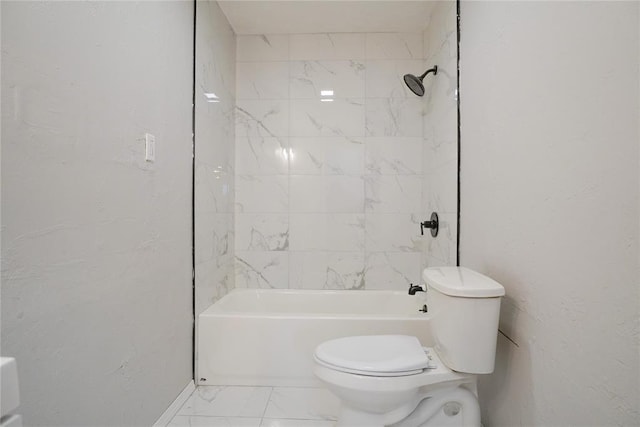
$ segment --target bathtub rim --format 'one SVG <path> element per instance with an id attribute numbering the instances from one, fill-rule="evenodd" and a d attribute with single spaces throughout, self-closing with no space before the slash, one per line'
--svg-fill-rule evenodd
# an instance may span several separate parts
<path id="1" fill-rule="evenodd" d="M 269 294 L 298 295 L 302 294 L 310 296 L 317 295 L 337 295 L 346 293 L 350 295 L 367 294 L 403 296 L 407 295 L 404 291 L 388 290 L 329 290 L 307 289 L 269 289 L 235 288 L 200 313 L 197 317 L 217 317 L 250 318 L 293 319 L 307 318 L 311 317 L 325 319 L 352 319 L 373 320 L 377 319 L 398 320 L 427 320 L 431 319 L 430 314 L 417 311 L 403 315 L 393 314 L 389 315 L 372 313 L 362 314 L 337 313 L 333 312 L 315 312 L 293 311 L 283 312 L 261 311 L 250 311 L 239 308 L 229 309 L 227 301 L 242 294 Z"/>

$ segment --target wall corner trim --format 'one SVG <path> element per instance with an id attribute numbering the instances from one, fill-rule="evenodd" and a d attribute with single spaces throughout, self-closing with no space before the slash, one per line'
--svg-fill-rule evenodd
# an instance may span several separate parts
<path id="1" fill-rule="evenodd" d="M 195 384 L 193 380 L 190 380 L 189 382 L 173 402 L 169 406 L 158 419 L 153 425 L 153 427 L 166 427 L 177 413 L 182 406 L 195 390 Z"/>

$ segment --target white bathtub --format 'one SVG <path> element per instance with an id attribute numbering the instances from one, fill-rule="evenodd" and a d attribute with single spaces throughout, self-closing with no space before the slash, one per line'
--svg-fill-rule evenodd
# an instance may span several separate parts
<path id="1" fill-rule="evenodd" d="M 313 353 L 316 346 L 326 340 L 350 335 L 405 334 L 417 336 L 425 346 L 430 346 L 433 342 L 428 325 L 429 315 L 418 311 L 426 301 L 424 292 L 411 297 L 406 292 L 386 291 L 332 291 L 235 289 L 199 315 L 197 329 L 197 367 L 196 380 L 199 385 L 262 385 L 285 386 L 316 386 L 320 383 L 312 375 Z"/>

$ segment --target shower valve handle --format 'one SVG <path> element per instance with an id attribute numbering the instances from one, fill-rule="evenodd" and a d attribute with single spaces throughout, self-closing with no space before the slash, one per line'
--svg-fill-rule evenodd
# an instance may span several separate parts
<path id="1" fill-rule="evenodd" d="M 436 237 L 438 235 L 439 227 L 439 221 L 438 216 L 436 212 L 433 212 L 431 215 L 430 221 L 424 221 L 420 223 L 421 231 L 421 235 L 424 235 L 424 228 L 431 229 L 431 233 L 432 237 Z"/>

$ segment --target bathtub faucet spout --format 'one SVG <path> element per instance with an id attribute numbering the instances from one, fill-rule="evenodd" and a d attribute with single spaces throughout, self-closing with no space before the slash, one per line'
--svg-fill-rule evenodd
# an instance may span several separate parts
<path id="1" fill-rule="evenodd" d="M 409 289 L 408 291 L 409 295 L 414 295 L 418 292 L 425 292 L 425 291 L 421 286 L 417 285 L 410 284 Z"/>

